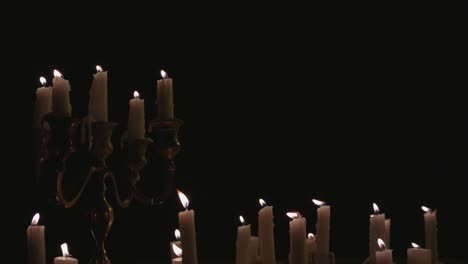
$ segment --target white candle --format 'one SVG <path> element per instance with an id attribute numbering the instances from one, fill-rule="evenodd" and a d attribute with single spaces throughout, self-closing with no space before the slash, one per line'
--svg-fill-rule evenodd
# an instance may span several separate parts
<path id="1" fill-rule="evenodd" d="M 437 226 L 437 211 L 424 206 L 422 206 L 422 210 L 425 212 L 424 215 L 425 238 L 425 245 L 427 249 L 431 250 L 432 254 L 432 260 L 435 264 L 438 260 L 438 249 Z"/>
<path id="2" fill-rule="evenodd" d="M 259 255 L 259 244 L 258 237 L 254 236 L 252 236 L 250 237 L 249 248 L 249 258 L 248 263 L 251 264 L 255 264 L 258 262 L 260 262 Z"/>
<path id="3" fill-rule="evenodd" d="M 45 243 L 44 233 L 45 227 L 41 225 L 37 225 L 40 217 L 39 213 L 36 213 L 33 217 L 31 225 L 27 229 L 27 235 L 28 257 L 28 264 L 46 264 Z"/>
<path id="4" fill-rule="evenodd" d="M 305 244 L 306 240 L 306 234 L 305 225 L 306 219 L 301 216 L 299 212 L 288 212 L 286 215 L 292 219 L 289 224 L 290 242 L 290 250 L 289 263 L 294 264 L 306 264 L 306 248 Z"/>
<path id="5" fill-rule="evenodd" d="M 249 225 L 245 225 L 245 221 L 243 217 L 241 215 L 239 218 L 242 225 L 238 227 L 237 231 L 236 250 L 236 264 L 247 264 L 249 259 L 249 246 L 251 234 L 251 227 L 249 223 Z"/>
<path id="6" fill-rule="evenodd" d="M 185 209 L 185 211 L 179 212 L 179 224 L 181 235 L 181 239 L 183 255 L 183 260 L 182 260 L 184 264 L 197 264 L 198 261 L 197 256 L 196 238 L 195 225 L 194 210 L 188 210 L 189 201 L 187 197 L 181 191 L 177 190 L 181 202 Z"/>
<path id="7" fill-rule="evenodd" d="M 307 259 L 306 257 L 307 263 L 311 263 L 315 262 L 313 260 L 315 255 L 317 251 L 317 245 L 315 239 L 315 237 L 313 233 L 309 233 L 306 240 L 306 253 Z"/>
<path id="8" fill-rule="evenodd" d="M 52 91 L 52 110 L 55 115 L 59 116 L 70 117 L 71 115 L 70 92 L 70 85 L 68 80 L 62 78 L 62 74 L 58 71 L 54 70 L 53 86 Z"/>
<path id="9" fill-rule="evenodd" d="M 318 260 L 319 264 L 326 263 L 328 264 L 329 246 L 330 219 L 330 206 L 326 205 L 325 202 L 319 200 L 313 199 L 313 203 L 319 207 L 317 210 L 316 238 L 317 248 L 317 252 Z"/>
<path id="10" fill-rule="evenodd" d="M 175 257 L 172 258 L 172 264 L 182 264 L 183 262 L 182 254 L 183 250 L 178 245 L 174 244 L 172 244 L 172 249 L 171 254 L 173 253 Z"/>
<path id="11" fill-rule="evenodd" d="M 393 264 L 392 250 L 386 248 L 385 246 L 385 242 L 381 239 L 379 238 L 377 242 L 381 250 L 376 252 L 376 264 Z"/>
<path id="12" fill-rule="evenodd" d="M 46 81 L 45 77 L 40 77 L 40 81 L 42 85 L 42 87 L 38 88 L 36 91 L 35 112 L 35 125 L 38 129 L 40 127 L 43 116 L 47 113 L 52 112 L 52 97 L 51 90 L 53 90 L 49 87 L 45 87 Z"/>
<path id="13" fill-rule="evenodd" d="M 134 91 L 134 98 L 130 100 L 129 106 L 128 127 L 128 138 L 131 140 L 140 139 L 144 139 L 145 133 L 145 121 L 144 104 L 144 100 L 140 99 L 138 91 Z"/>
<path id="14" fill-rule="evenodd" d="M 170 242 L 170 247 L 171 259 L 178 257 L 174 251 L 174 245 L 175 245 L 179 248 L 181 248 L 180 233 L 179 229 L 176 229 L 174 233 L 175 235 L 176 241 L 174 241 Z"/>
<path id="15" fill-rule="evenodd" d="M 108 87 L 107 83 L 108 81 L 108 76 L 107 71 L 103 71 L 101 67 L 98 64 L 96 67 L 97 72 L 98 73 L 94 74 L 91 88 L 90 92 L 89 105 L 89 113 L 95 121 L 103 122 L 104 121 L 108 121 L 108 98 L 107 93 Z"/>
<path id="16" fill-rule="evenodd" d="M 430 250 L 428 249 L 420 248 L 420 246 L 414 243 L 412 243 L 413 248 L 408 248 L 407 251 L 407 264 L 428 264 L 432 263 L 432 255 Z"/>
<path id="17" fill-rule="evenodd" d="M 375 257 L 376 252 L 379 247 L 377 242 L 379 237 L 381 238 L 385 237 L 385 214 L 381 213 L 380 212 L 378 207 L 374 202 L 373 206 L 374 212 L 375 214 L 371 215 L 370 219 L 369 234 L 369 252 L 371 259 L 371 263 L 375 263 L 376 258 Z"/>
<path id="18" fill-rule="evenodd" d="M 168 77 L 167 73 L 161 69 L 161 74 L 163 79 L 157 81 L 157 96 L 158 114 L 158 118 L 164 120 L 173 119 L 174 117 L 173 91 L 173 84 L 172 86 L 173 80 Z"/>
<path id="19" fill-rule="evenodd" d="M 71 256 L 68 251 L 68 247 L 66 243 L 63 243 L 61 246 L 63 256 L 55 257 L 54 260 L 54 264 L 78 264 L 78 260 L 75 258 L 71 257 Z"/>
<path id="20" fill-rule="evenodd" d="M 259 231 L 259 238 L 260 254 L 260 258 L 263 264 L 272 264 L 276 263 L 275 254 L 274 232 L 273 213 L 273 206 L 267 206 L 265 201 L 263 199 L 259 199 L 260 205 L 264 207 L 259 210 L 258 216 L 259 224 L 258 223 Z"/>
<path id="21" fill-rule="evenodd" d="M 385 222 L 385 228 L 384 241 L 387 247 L 390 248 L 391 248 L 390 240 L 391 236 L 391 219 L 386 219 Z"/>

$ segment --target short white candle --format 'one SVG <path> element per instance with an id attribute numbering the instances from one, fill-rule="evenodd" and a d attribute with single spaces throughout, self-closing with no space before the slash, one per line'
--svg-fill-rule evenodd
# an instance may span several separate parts
<path id="1" fill-rule="evenodd" d="M 299 212 L 287 212 L 287 216 L 292 219 L 289 223 L 290 245 L 290 250 L 289 263 L 294 264 L 306 264 L 306 249 L 305 242 L 306 234 L 305 225 L 306 219 L 301 216 Z"/>
<path id="2" fill-rule="evenodd" d="M 128 138 L 131 140 L 140 139 L 144 139 L 145 133 L 145 119 L 144 104 L 144 100 L 140 99 L 140 94 L 136 91 L 134 91 L 134 98 L 130 100 L 129 106 L 128 127 Z"/>
<path id="3" fill-rule="evenodd" d="M 27 235 L 28 257 L 28 264 L 46 264 L 45 242 L 44 233 L 45 227 L 38 224 L 40 218 L 40 214 L 36 213 L 33 218 L 31 224 L 27 229 Z"/>
<path id="4" fill-rule="evenodd" d="M 259 233 L 260 258 L 263 264 L 272 264 L 276 263 L 275 254 L 274 230 L 273 215 L 273 206 L 267 206 L 266 202 L 262 199 L 259 199 L 259 203 L 263 208 L 259 210 L 258 214 L 258 218 L 259 224 L 258 223 Z"/>
<path id="5" fill-rule="evenodd" d="M 412 243 L 412 248 L 408 248 L 407 251 L 407 264 L 428 264 L 432 263 L 432 255 L 430 250 L 422 248 L 418 245 L 416 243 Z"/>
<path id="6" fill-rule="evenodd" d="M 377 242 L 379 237 L 380 238 L 384 238 L 385 236 L 385 214 L 381 213 L 377 205 L 378 204 L 373 203 L 374 214 L 370 216 L 369 237 L 369 253 L 372 261 L 370 262 L 375 263 L 375 253 L 378 249 L 379 247 Z"/>
<path id="7" fill-rule="evenodd" d="M 381 238 L 380 239 L 379 237 L 377 242 L 381 250 L 376 252 L 376 264 L 393 264 L 392 250 L 386 248 L 385 243 Z"/>
<path id="8" fill-rule="evenodd" d="M 180 200 L 186 211 L 179 212 L 179 226 L 181 234 L 181 239 L 183 255 L 183 260 L 182 260 L 184 264 L 197 264 L 198 260 L 197 255 L 196 234 L 195 229 L 195 225 L 194 210 L 188 210 L 189 202 L 188 198 L 181 191 L 177 190 Z"/>
<path id="9" fill-rule="evenodd" d="M 69 255 L 68 247 L 66 243 L 63 243 L 61 246 L 63 256 L 55 257 L 54 260 L 54 264 L 78 264 L 78 260 L 75 258 L 71 257 L 70 253 Z"/>
<path id="10" fill-rule="evenodd" d="M 54 70 L 53 86 L 52 91 L 52 110 L 55 115 L 59 116 L 70 117 L 72 108 L 70 102 L 70 92 L 71 88 L 70 87 L 69 81 L 63 78 L 61 73 L 58 70 Z"/>
<path id="11" fill-rule="evenodd" d="M 183 262 L 182 254 L 183 250 L 177 245 L 176 244 L 172 244 L 172 251 L 171 251 L 175 256 L 176 257 L 172 258 L 172 264 L 182 264 Z"/>
<path id="12" fill-rule="evenodd" d="M 239 219 L 242 225 L 238 227 L 237 231 L 236 250 L 236 264 L 246 264 L 248 263 L 249 255 L 249 246 L 251 234 L 251 227 L 249 223 L 249 225 L 245 225 L 245 221 L 243 217 L 241 216 L 240 215 Z"/>
<path id="13" fill-rule="evenodd" d="M 422 210 L 425 212 L 424 215 L 425 240 L 425 245 L 427 249 L 431 250 L 432 254 L 432 260 L 435 264 L 438 260 L 438 245 L 437 222 L 437 211 L 429 208 L 425 206 L 422 206 Z"/>
<path id="14" fill-rule="evenodd" d="M 319 200 L 313 199 L 313 203 L 319 207 L 317 210 L 316 238 L 317 248 L 317 259 L 319 264 L 328 264 L 329 248 L 329 243 L 330 221 L 330 211 L 331 207 L 324 202 Z"/>
<path id="15" fill-rule="evenodd" d="M 45 77 L 40 77 L 40 81 L 43 87 L 37 88 L 36 92 L 35 111 L 35 125 L 38 129 L 41 125 L 41 123 L 43 116 L 47 113 L 52 112 L 52 91 L 51 87 L 45 87 L 46 81 Z"/>
<path id="16" fill-rule="evenodd" d="M 313 259 L 317 251 L 317 246 L 314 234 L 313 233 L 309 233 L 307 236 L 306 243 L 306 257 L 307 263 L 313 263 Z"/>

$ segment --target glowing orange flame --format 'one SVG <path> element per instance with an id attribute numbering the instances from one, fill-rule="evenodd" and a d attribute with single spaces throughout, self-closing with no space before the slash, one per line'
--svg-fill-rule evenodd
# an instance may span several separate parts
<path id="1" fill-rule="evenodd" d="M 318 206 L 322 206 L 325 205 L 325 202 L 315 199 L 312 199 L 313 203 Z"/>
<path id="2" fill-rule="evenodd" d="M 315 235 L 313 233 L 309 233 L 308 236 L 309 239 L 315 239 Z"/>
<path id="3" fill-rule="evenodd" d="M 188 210 L 189 202 L 189 201 L 186 195 L 180 191 L 178 189 L 177 191 L 178 195 L 181 202 L 185 209 Z"/>
<path id="4" fill-rule="evenodd" d="M 174 243 L 172 245 L 172 249 L 175 254 L 177 257 L 181 257 L 182 255 L 182 249 L 179 247 Z"/>
<path id="5" fill-rule="evenodd" d="M 379 208 L 376 203 L 373 203 L 373 207 L 375 214 L 379 214 L 380 212 Z"/>
<path id="6" fill-rule="evenodd" d="M 382 239 L 378 238 L 378 244 L 381 250 L 385 250 L 386 248 L 386 247 L 385 243 Z"/>
<path id="7" fill-rule="evenodd" d="M 240 222 L 244 225 L 245 223 L 245 221 L 242 215 L 240 216 L 239 217 Z"/>
<path id="8" fill-rule="evenodd" d="M 40 217 L 40 214 L 38 213 L 36 213 L 33 217 L 31 224 L 32 225 L 37 225 L 39 221 Z"/>
<path id="9" fill-rule="evenodd" d="M 69 253 L 67 243 L 63 243 L 61 246 L 62 253 L 63 257 L 70 257 L 71 255 Z"/>
<path id="10" fill-rule="evenodd" d="M 298 218 L 300 217 L 300 213 L 298 212 L 287 212 L 286 214 L 289 218 L 294 219 Z"/>
<path id="11" fill-rule="evenodd" d="M 260 205 L 263 207 L 267 205 L 267 204 L 261 197 L 259 200 Z"/>

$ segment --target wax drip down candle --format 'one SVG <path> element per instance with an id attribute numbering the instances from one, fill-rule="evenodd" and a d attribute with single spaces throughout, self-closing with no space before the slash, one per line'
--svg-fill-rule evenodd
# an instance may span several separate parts
<path id="1" fill-rule="evenodd" d="M 36 213 L 33 218 L 31 224 L 27 229 L 27 236 L 28 258 L 28 264 L 46 264 L 45 244 L 45 240 L 44 233 L 45 227 L 38 224 L 40 218 L 40 214 Z"/>
<path id="2" fill-rule="evenodd" d="M 369 237 L 369 255 L 371 258 L 371 262 L 375 264 L 375 252 L 378 250 L 379 246 L 377 242 L 379 237 L 380 238 L 384 238 L 385 236 L 385 214 L 381 213 L 379 208 L 376 203 L 373 203 L 374 214 L 370 216 Z"/>
<path id="3" fill-rule="evenodd" d="M 72 108 L 70 102 L 70 94 L 71 88 L 68 80 L 64 79 L 62 74 L 58 70 L 54 70 L 53 86 L 52 91 L 52 110 L 55 115 L 60 116 L 66 117 L 70 117 Z"/>
<path id="4" fill-rule="evenodd" d="M 107 86 L 108 80 L 108 75 L 107 71 L 103 71 L 102 66 L 96 65 L 96 74 L 94 74 L 92 84 L 90 91 L 89 106 L 89 115 L 96 121 L 104 122 L 108 121 L 108 84 Z"/>
<path id="5" fill-rule="evenodd" d="M 189 201 L 186 195 L 182 191 L 177 190 L 178 195 L 180 200 L 182 204 L 186 211 L 179 212 L 179 225 L 181 236 L 182 250 L 184 255 L 182 260 L 183 264 L 197 264 L 198 260 L 197 255 L 197 247 L 196 240 L 195 223 L 194 210 L 188 210 Z"/>
<path id="6" fill-rule="evenodd" d="M 298 212 L 289 212 L 285 214 L 292 219 L 289 223 L 290 244 L 290 248 L 289 263 L 294 264 L 306 264 L 306 219 Z"/>
<path id="7" fill-rule="evenodd" d="M 273 213 L 273 206 L 267 206 L 266 202 L 262 199 L 259 199 L 259 202 L 262 207 L 258 213 L 258 230 L 260 253 L 260 258 L 263 264 L 272 264 L 276 263 L 275 252 L 274 232 Z"/>
<path id="8" fill-rule="evenodd" d="M 41 123 L 43 116 L 47 113 L 52 112 L 52 98 L 51 93 L 52 89 L 49 87 L 45 87 L 46 83 L 46 79 L 44 77 L 40 77 L 40 82 L 42 85 L 42 87 L 37 88 L 36 92 L 35 111 L 35 116 L 34 116 L 36 128 L 40 128 Z"/>
<path id="9" fill-rule="evenodd" d="M 437 217 L 437 211 L 425 206 L 420 207 L 424 212 L 424 219 L 425 241 L 425 245 L 427 249 L 431 250 L 433 263 L 437 263 L 438 259 L 438 250 Z"/>

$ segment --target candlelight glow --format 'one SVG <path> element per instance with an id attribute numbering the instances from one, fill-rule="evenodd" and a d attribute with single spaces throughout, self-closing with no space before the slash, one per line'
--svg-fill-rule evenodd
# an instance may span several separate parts
<path id="1" fill-rule="evenodd" d="M 39 221 L 40 217 L 40 214 L 38 213 L 36 213 L 33 217 L 31 224 L 32 225 L 37 225 Z"/>
<path id="2" fill-rule="evenodd" d="M 67 243 L 63 243 L 61 246 L 62 253 L 63 257 L 70 257 L 71 255 L 69 253 Z"/>
<path id="3" fill-rule="evenodd" d="M 386 248 L 386 246 L 383 240 L 379 238 L 378 239 L 378 244 L 381 250 L 385 250 Z"/>
<path id="4" fill-rule="evenodd" d="M 40 79 L 40 83 L 44 86 L 46 83 L 46 79 L 45 78 L 41 76 Z"/>
<path id="5" fill-rule="evenodd" d="M 420 248 L 420 246 L 419 245 L 415 243 L 411 243 L 411 245 L 415 248 Z"/>
<path id="6" fill-rule="evenodd" d="M 98 72 L 102 72 L 103 70 L 101 66 L 97 65 L 96 66 L 96 71 Z"/>
<path id="7" fill-rule="evenodd" d="M 140 94 L 136 91 L 135 90 L 133 94 L 134 98 L 139 98 L 140 96 Z"/>
<path id="8" fill-rule="evenodd" d="M 433 210 L 425 206 L 421 206 L 421 209 L 425 212 L 430 212 Z"/>
<path id="9" fill-rule="evenodd" d="M 265 201 L 264 200 L 260 198 L 259 201 L 260 205 L 263 207 L 267 205 Z"/>
<path id="10" fill-rule="evenodd" d="M 300 217 L 300 213 L 298 212 L 287 212 L 286 214 L 289 218 L 294 219 L 298 218 Z"/>
<path id="11" fill-rule="evenodd" d="M 318 206 L 322 206 L 325 205 L 325 202 L 315 199 L 312 199 L 313 203 Z"/>
<path id="12" fill-rule="evenodd" d="M 174 234 L 175 234 L 175 238 L 178 240 L 180 240 L 181 237 L 179 229 L 175 229 Z"/>
<path id="13" fill-rule="evenodd" d="M 167 73 L 163 70 L 161 70 L 160 73 L 163 78 L 167 78 L 168 77 Z"/>
<path id="14" fill-rule="evenodd" d="M 54 77 L 60 77 L 61 79 L 62 75 L 58 70 L 54 69 L 53 73 L 54 75 Z"/>
<path id="15" fill-rule="evenodd" d="M 240 216 L 239 217 L 240 222 L 244 225 L 245 223 L 245 221 L 242 215 Z"/>
<path id="16" fill-rule="evenodd" d="M 314 239 L 315 237 L 313 233 L 310 233 L 307 235 L 309 239 Z"/>
<path id="17" fill-rule="evenodd" d="M 373 203 L 373 207 L 375 214 L 379 214 L 380 212 L 379 208 L 376 203 Z"/>
<path id="18" fill-rule="evenodd" d="M 188 210 L 189 202 L 189 201 L 185 194 L 178 190 L 177 191 L 178 195 L 181 202 L 185 209 Z"/>
<path id="19" fill-rule="evenodd" d="M 174 243 L 172 245 L 172 249 L 175 254 L 177 257 L 181 257 L 182 255 L 182 249 L 179 247 Z"/>

